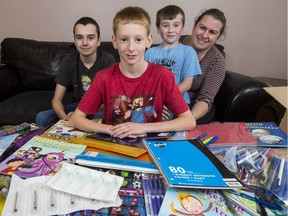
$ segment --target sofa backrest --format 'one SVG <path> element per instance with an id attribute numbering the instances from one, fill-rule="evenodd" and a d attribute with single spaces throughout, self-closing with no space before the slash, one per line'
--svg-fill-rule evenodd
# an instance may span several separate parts
<path id="1" fill-rule="evenodd" d="M 59 70 L 60 64 L 64 57 L 70 53 L 77 51 L 73 42 L 57 42 L 39 41 L 27 39 L 19 38 L 5 38 L 1 44 L 1 64 L 5 64 L 10 66 L 17 70 L 20 76 L 22 83 L 27 89 L 31 89 L 54 90 L 56 85 L 54 79 Z M 110 53 L 115 57 L 116 61 L 119 61 L 119 56 L 117 50 L 113 48 L 112 42 L 102 42 L 99 48 Z"/>
<path id="2" fill-rule="evenodd" d="M 14 38 L 7 38 L 2 41 L 1 46 L 1 64 L 7 64 L 17 69 L 21 77 L 22 82 L 24 86 L 30 89 L 55 89 L 55 83 L 54 79 L 59 69 L 59 65 L 62 60 L 68 53 L 75 52 L 75 48 L 73 43 L 67 42 L 46 42 L 26 39 Z"/>

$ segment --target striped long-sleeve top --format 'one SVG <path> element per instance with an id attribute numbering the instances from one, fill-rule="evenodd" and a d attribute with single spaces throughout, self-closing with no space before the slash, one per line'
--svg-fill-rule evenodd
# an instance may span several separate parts
<path id="1" fill-rule="evenodd" d="M 201 69 L 202 71 L 202 75 L 193 78 L 193 83 L 189 93 L 191 97 L 195 102 L 199 101 L 203 101 L 207 103 L 210 109 L 216 95 L 218 91 L 224 80 L 226 71 L 226 63 L 225 58 L 215 45 L 207 52 L 207 53 L 204 57 L 200 62 Z"/>

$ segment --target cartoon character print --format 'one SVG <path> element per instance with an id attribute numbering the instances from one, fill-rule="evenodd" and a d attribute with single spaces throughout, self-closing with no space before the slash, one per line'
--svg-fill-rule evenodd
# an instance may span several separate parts
<path id="1" fill-rule="evenodd" d="M 113 101 L 113 119 L 117 119 L 116 120 L 117 123 L 121 123 L 125 122 L 125 118 L 126 119 L 129 117 L 125 114 L 130 110 L 130 106 L 131 102 L 130 98 L 125 96 L 126 95 L 119 95 L 119 96 L 114 98 Z"/>
<path id="2" fill-rule="evenodd" d="M 189 193 L 184 194 L 178 193 L 178 199 L 182 207 L 182 209 L 178 210 L 174 208 L 174 203 L 173 201 L 170 205 L 170 207 L 171 211 L 175 214 L 172 214 L 170 216 L 180 215 L 193 216 L 204 216 L 203 212 L 204 213 L 210 211 L 213 205 L 212 202 L 209 202 L 209 206 L 205 209 L 204 208 L 204 202 L 203 200 L 199 200 L 197 197 L 193 196 L 188 192 Z"/>
<path id="3" fill-rule="evenodd" d="M 49 153 L 42 156 L 42 157 L 35 160 L 31 163 L 31 167 L 27 169 L 23 168 L 19 169 L 15 172 L 14 172 L 17 176 L 19 173 L 19 175 L 27 177 L 41 176 L 46 175 L 52 175 L 60 169 L 61 162 L 63 161 L 64 157 L 64 152 L 51 152 Z"/>
<path id="4" fill-rule="evenodd" d="M 91 82 L 91 78 L 90 77 L 86 75 L 82 75 L 81 80 L 84 92 L 85 92 L 89 89 Z"/>
<path id="5" fill-rule="evenodd" d="M 124 95 L 119 95 L 118 97 L 114 98 L 113 107 L 113 116 L 114 122 L 121 123 L 129 121 L 137 123 L 152 122 L 157 116 L 157 114 L 154 107 L 154 97 L 152 96 L 141 95 L 130 98 Z"/>
<path id="6" fill-rule="evenodd" d="M 66 126 L 62 127 L 60 126 L 58 127 L 57 127 L 54 133 L 58 134 L 59 136 L 68 137 L 76 137 L 74 138 L 78 137 L 84 133 L 82 131 L 77 129 L 70 126 Z M 53 131 L 50 132 L 53 133 Z"/>
<path id="7" fill-rule="evenodd" d="M 16 157 L 6 162 L 7 168 L 1 172 L 10 173 L 15 173 L 16 175 L 28 177 L 32 177 L 46 175 L 52 175 L 59 170 L 61 165 L 64 158 L 64 151 L 60 152 L 52 152 L 42 155 L 39 152 L 43 149 L 36 147 L 32 147 L 27 150 L 20 151 L 16 156 Z"/>
<path id="8" fill-rule="evenodd" d="M 6 163 L 7 168 L 1 171 L 2 173 L 6 173 L 7 174 L 12 175 L 12 173 L 16 171 L 20 168 L 26 164 L 26 162 L 21 158 L 15 158 L 8 160 Z"/>
<path id="9" fill-rule="evenodd" d="M 17 153 L 16 157 L 21 158 L 27 162 L 29 162 L 25 159 L 28 159 L 32 161 L 33 160 L 39 157 L 40 157 L 40 153 L 38 152 L 41 152 L 42 148 L 38 147 L 32 147 L 27 150 L 19 150 L 18 155 Z"/>

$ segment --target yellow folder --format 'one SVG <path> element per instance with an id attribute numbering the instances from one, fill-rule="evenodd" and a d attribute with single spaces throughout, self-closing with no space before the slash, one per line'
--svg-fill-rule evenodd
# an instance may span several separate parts
<path id="1" fill-rule="evenodd" d="M 94 139 L 83 136 L 84 137 L 73 138 L 69 139 L 69 142 L 78 144 L 82 144 L 87 146 L 105 150 L 108 151 L 114 152 L 136 158 L 147 152 L 147 150 L 145 149 L 129 146 L 124 145 L 111 142 L 107 141 L 99 140 Z"/>

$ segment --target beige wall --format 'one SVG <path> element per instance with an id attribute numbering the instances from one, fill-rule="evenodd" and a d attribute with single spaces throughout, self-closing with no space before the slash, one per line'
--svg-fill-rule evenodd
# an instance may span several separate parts
<path id="1" fill-rule="evenodd" d="M 227 38 L 219 43 L 224 44 L 227 57 L 227 69 L 250 76 L 260 77 L 259 76 L 287 79 L 287 0 L 179 0 L 177 1 L 161 0 L 53 0 L 0 0 L 0 42 L 6 37 L 18 37 L 48 41 L 72 41 L 72 28 L 75 21 L 82 16 L 90 16 L 96 19 L 101 26 L 102 40 L 110 40 L 112 33 L 112 19 L 116 12 L 121 8 L 130 5 L 135 5 L 144 7 L 150 14 L 153 22 L 153 29 L 154 41 L 158 43 L 160 39 L 155 30 L 155 15 L 158 9 L 169 4 L 176 4 L 182 8 L 186 14 L 187 23 L 185 29 L 185 34 L 190 34 L 193 24 L 193 19 L 204 8 L 216 7 L 222 10 L 226 15 L 228 21 Z"/>

